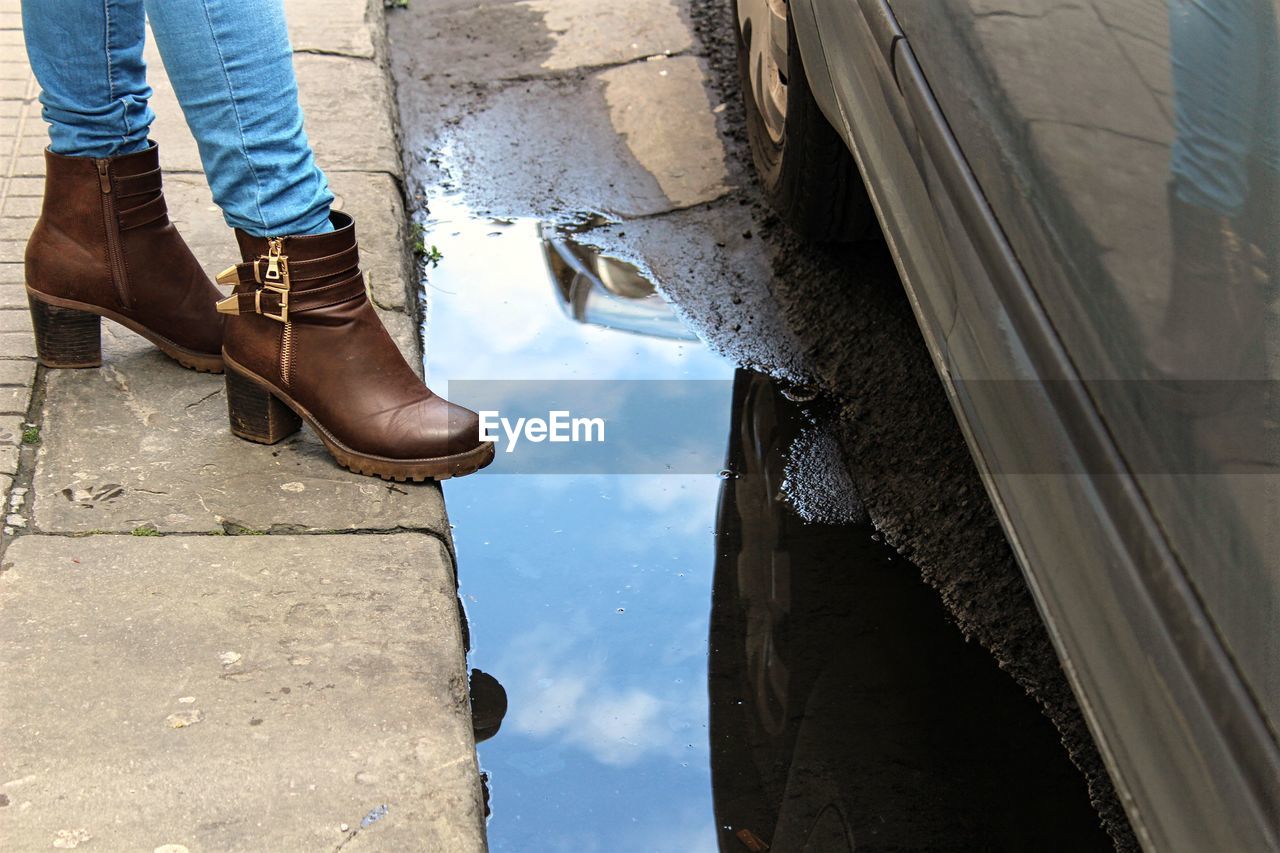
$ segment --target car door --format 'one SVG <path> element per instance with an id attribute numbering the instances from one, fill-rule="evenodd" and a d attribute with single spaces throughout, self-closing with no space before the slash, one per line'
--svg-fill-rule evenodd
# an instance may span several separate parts
<path id="1" fill-rule="evenodd" d="M 1152 380 L 1153 344 L 1169 338 L 1178 287 L 1199 275 L 1224 296 L 1250 292 L 1230 274 L 1265 279 L 1274 256 L 1274 133 L 1268 116 L 1277 104 L 1273 0 L 1095 0 L 1069 4 L 1044 0 L 813 0 L 847 135 L 875 187 L 898 181 L 893 154 L 867 155 L 889 136 L 870 124 L 888 116 L 926 189 L 913 197 L 885 192 L 882 220 L 935 222 L 939 238 L 901 247 L 930 255 L 930 265 L 899 262 L 974 453 L 1118 784 L 1131 801 L 1135 828 L 1157 848 L 1252 849 L 1275 843 L 1277 759 L 1274 721 L 1279 718 L 1275 433 L 1266 424 L 1275 335 L 1237 314 L 1222 322 L 1217 299 L 1188 302 L 1204 323 L 1216 322 L 1209 358 L 1243 352 L 1242 369 L 1194 376 L 1213 401 L 1166 400 L 1168 382 Z M 1247 143 L 1251 156 L 1243 181 L 1252 209 L 1236 216 L 1224 202 L 1210 217 L 1168 189 L 1182 179 L 1182 195 L 1221 202 L 1226 167 L 1195 169 L 1197 135 L 1225 149 Z M 954 322 L 942 329 L 928 307 L 943 286 L 926 278 L 950 276 Z M 1242 247 L 1222 271 L 1220 227 Z M 1218 400 L 1243 377 L 1254 381 L 1232 400 Z M 848 34 L 870 36 L 881 52 L 871 55 Z M 1264 120 L 1237 127 L 1251 103 Z M 868 67 L 893 84 L 868 85 Z M 1265 315 L 1263 299 L 1243 305 Z M 1225 45 L 1207 37 L 1227 32 Z"/>

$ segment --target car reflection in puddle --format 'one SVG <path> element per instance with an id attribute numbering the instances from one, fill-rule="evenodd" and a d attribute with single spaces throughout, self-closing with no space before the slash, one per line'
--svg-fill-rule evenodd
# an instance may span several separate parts
<path id="1" fill-rule="evenodd" d="M 674 313 L 671 306 L 636 266 L 604 254 L 565 235 L 555 225 L 543 224 L 539 228 L 546 264 L 566 314 L 576 321 L 622 331 L 678 340 L 697 341 L 697 337 Z"/>
<path id="2" fill-rule="evenodd" d="M 1066 763 L 1052 728 L 976 646 L 965 645 L 912 565 L 894 558 L 867 525 L 807 524 L 786 503 L 787 456 L 816 401 L 757 374 L 736 370 L 700 345 L 635 266 L 600 255 L 564 231 L 532 221 L 475 219 L 456 199 L 435 200 L 423 241 L 438 248 L 443 261 L 429 273 L 427 326 L 432 384 L 462 379 L 720 379 L 719 419 L 694 421 L 730 446 L 723 478 L 718 466 L 701 475 L 506 474 L 498 463 L 477 476 L 446 484 L 475 663 L 503 682 L 484 675 L 485 702 L 476 702 L 478 747 L 492 804 L 488 841 L 494 851 L 842 851 L 855 835 L 863 848 L 1036 849 L 1049 837 L 1059 849 L 1103 849 L 1079 776 Z"/>
<path id="3" fill-rule="evenodd" d="M 762 375 L 741 371 L 736 376 L 727 466 L 737 474 L 723 482 L 718 510 L 709 653 L 711 772 L 721 850 L 823 851 L 882 850 L 1111 850 L 1089 804 L 1083 779 L 1070 765 L 1048 720 L 976 644 L 966 644 L 915 567 L 896 556 L 869 524 L 827 524 L 802 521 L 786 498 L 791 452 L 809 421 L 802 398 Z"/>

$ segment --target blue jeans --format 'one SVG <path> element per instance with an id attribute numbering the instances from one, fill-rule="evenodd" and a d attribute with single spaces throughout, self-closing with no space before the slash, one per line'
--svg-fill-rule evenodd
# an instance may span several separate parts
<path id="1" fill-rule="evenodd" d="M 1175 140 L 1170 160 L 1175 190 L 1181 200 L 1227 217 L 1239 216 L 1254 188 L 1250 186 L 1250 164 L 1280 172 L 1280 104 L 1273 96 L 1280 87 L 1280 46 L 1273 0 L 1168 0 L 1171 41 L 1172 75 L 1175 93 Z"/>
<path id="2" fill-rule="evenodd" d="M 148 145 L 148 131 L 153 118 L 143 53 L 147 17 L 185 117 L 197 144 L 211 191 L 228 224 L 256 236 L 316 234 L 331 230 L 328 214 L 333 197 L 324 173 L 318 168 L 304 130 L 282 0 L 144 0 L 124 0 L 22 0 L 23 26 L 30 63 L 42 90 L 40 98 L 53 152 L 69 156 L 108 157 L 140 151 Z"/>

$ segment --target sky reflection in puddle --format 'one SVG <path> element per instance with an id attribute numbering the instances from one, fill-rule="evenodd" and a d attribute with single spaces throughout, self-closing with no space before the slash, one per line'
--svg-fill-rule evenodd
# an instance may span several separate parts
<path id="1" fill-rule="evenodd" d="M 1063 850 L 1109 850 L 1078 774 L 1061 749 L 1058 734 L 1020 688 L 950 624 L 935 593 L 882 542 L 856 506 L 830 506 L 827 523 L 801 518 L 795 506 L 850 492 L 813 430 L 813 389 L 782 386 L 759 373 L 736 371 L 696 343 L 678 339 L 631 269 L 602 269 L 589 254 L 564 257 L 568 244 L 545 246 L 536 223 L 474 220 L 458 204 L 438 201 L 425 239 L 444 255 L 429 279 L 432 384 L 475 379 L 699 380 L 722 391 L 679 414 L 681 427 L 728 451 L 699 457 L 703 475 L 502 474 L 502 453 L 492 471 L 445 485 L 459 557 L 461 591 L 471 620 L 472 663 L 502 681 L 510 704 L 498 734 L 478 747 L 491 783 L 490 847 L 496 851 L 694 852 L 722 849 L 851 850 L 855 833 L 887 849 L 1037 849 L 1049 837 Z M 667 334 L 666 339 L 587 325 L 574 319 L 612 319 Z M 611 305 L 629 293 L 647 305 Z M 558 257 L 573 274 L 552 278 Z M 792 467 L 808 458 L 808 476 Z"/>
<path id="2" fill-rule="evenodd" d="M 706 649 L 719 463 L 702 475 L 503 475 L 501 453 L 491 472 L 445 485 L 458 553 L 461 591 L 470 616 L 473 663 L 500 679 L 511 704 L 500 733 L 478 748 L 492 791 L 492 850 L 714 850 L 715 836 L 708 765 Z M 733 379 L 733 367 L 693 340 L 619 267 L 599 267 L 559 236 L 548 246 L 535 220 L 474 220 L 456 198 L 433 199 L 423 241 L 444 256 L 427 277 L 428 378 L 435 390 L 448 395 L 448 381 L 535 379 Z M 721 441 L 729 433 L 730 385 L 726 380 L 721 423 L 708 426 Z M 547 261 L 582 268 L 555 281 Z M 602 319 L 662 337 L 588 325 Z"/>

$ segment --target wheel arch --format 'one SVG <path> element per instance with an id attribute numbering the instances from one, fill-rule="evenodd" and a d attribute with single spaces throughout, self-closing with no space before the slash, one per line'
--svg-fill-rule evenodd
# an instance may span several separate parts
<path id="1" fill-rule="evenodd" d="M 806 78 L 814 98 L 823 114 L 840 137 L 848 144 L 834 87 L 821 41 L 813 0 L 788 0 Z"/>

